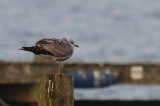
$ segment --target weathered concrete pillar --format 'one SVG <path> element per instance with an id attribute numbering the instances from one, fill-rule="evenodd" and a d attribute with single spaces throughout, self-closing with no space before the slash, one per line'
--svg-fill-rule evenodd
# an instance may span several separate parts
<path id="1" fill-rule="evenodd" d="M 74 79 L 72 75 L 58 74 L 44 74 L 42 77 L 41 83 L 41 87 L 39 93 L 39 95 L 38 106 L 74 106 L 73 88 L 74 83 Z"/>

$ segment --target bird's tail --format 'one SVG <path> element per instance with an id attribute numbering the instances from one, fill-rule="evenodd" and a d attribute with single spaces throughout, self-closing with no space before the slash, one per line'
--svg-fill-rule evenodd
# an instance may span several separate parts
<path id="1" fill-rule="evenodd" d="M 47 51 L 44 49 L 37 46 L 34 46 L 30 47 L 23 47 L 20 49 L 18 50 L 22 50 L 32 52 L 37 55 L 43 54 L 46 55 L 52 55 L 53 57 L 53 54 L 48 51 Z"/>
<path id="2" fill-rule="evenodd" d="M 33 47 L 23 47 L 18 50 L 23 50 L 32 52 L 35 51 L 37 47 L 35 46 L 31 46 Z"/>
<path id="3" fill-rule="evenodd" d="M 39 54 L 40 50 L 40 48 L 36 46 L 31 46 L 33 47 L 23 47 L 20 49 L 18 50 L 22 50 L 32 52 L 35 54 Z"/>

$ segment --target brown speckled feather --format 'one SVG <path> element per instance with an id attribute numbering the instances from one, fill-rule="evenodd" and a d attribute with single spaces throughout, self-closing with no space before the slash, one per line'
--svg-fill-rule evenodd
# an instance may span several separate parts
<path id="1" fill-rule="evenodd" d="M 44 49 L 44 50 L 48 51 L 53 54 L 55 55 L 53 56 L 60 57 L 71 56 L 73 53 L 73 48 L 69 42 L 65 40 L 61 39 L 56 39 L 52 38 L 54 39 L 46 39 L 38 40 L 40 41 L 36 42 L 36 46 L 37 46 Z"/>

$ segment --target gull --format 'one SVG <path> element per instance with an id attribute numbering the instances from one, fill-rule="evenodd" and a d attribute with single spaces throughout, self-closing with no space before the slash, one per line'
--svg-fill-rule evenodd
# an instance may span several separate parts
<path id="1" fill-rule="evenodd" d="M 66 38 L 57 39 L 53 38 L 49 39 L 44 39 L 40 40 L 35 43 L 35 46 L 27 47 L 23 47 L 19 50 L 23 50 L 27 51 L 32 52 L 36 55 L 38 55 L 48 58 L 48 57 L 51 58 L 52 61 L 59 61 L 58 72 L 56 73 L 60 74 L 60 67 L 61 61 L 67 60 L 68 59 L 72 56 L 74 49 L 73 47 L 80 47 L 76 44 L 75 44 L 73 40 L 68 37 Z"/>

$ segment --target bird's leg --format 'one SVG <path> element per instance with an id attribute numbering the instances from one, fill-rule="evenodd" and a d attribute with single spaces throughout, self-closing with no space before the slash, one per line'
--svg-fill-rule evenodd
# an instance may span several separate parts
<path id="1" fill-rule="evenodd" d="M 58 70 L 57 74 L 61 74 L 60 73 L 61 62 L 59 62 Z"/>

